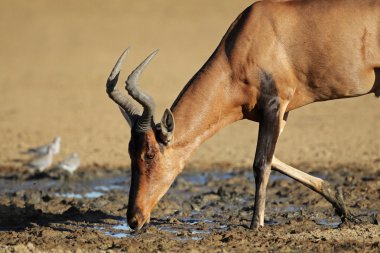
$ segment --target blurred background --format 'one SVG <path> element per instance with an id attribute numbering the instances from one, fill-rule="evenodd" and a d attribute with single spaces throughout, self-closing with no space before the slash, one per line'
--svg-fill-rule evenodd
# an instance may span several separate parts
<path id="1" fill-rule="evenodd" d="M 20 158 L 20 152 L 30 147 L 49 142 L 57 135 L 62 136 L 62 157 L 74 151 L 80 155 L 83 167 L 100 166 L 117 167 L 129 165 L 128 146 L 130 130 L 115 104 L 105 94 L 105 82 L 117 58 L 128 45 L 132 48 L 121 74 L 120 88 L 131 70 L 156 48 L 161 50 L 142 77 L 141 86 L 156 99 L 157 107 L 156 119 L 160 119 L 165 108 L 170 106 L 182 88 L 203 64 L 211 54 L 232 22 L 252 1 L 240 0 L 196 0 L 186 1 L 164 0 L 113 0 L 109 1 L 93 0 L 80 1 L 72 0 L 59 1 L 39 0 L 0 0 L 0 168 L 21 166 L 15 161 Z M 365 97 L 314 104 L 291 113 L 288 124 L 279 142 L 277 154 L 282 160 L 295 164 L 305 163 L 311 166 L 331 166 L 354 163 L 372 166 L 380 166 L 380 100 L 370 95 Z M 236 166 L 251 166 L 257 139 L 257 123 L 242 121 L 229 126 L 201 147 L 192 158 L 191 165 L 206 167 L 221 163 Z"/>

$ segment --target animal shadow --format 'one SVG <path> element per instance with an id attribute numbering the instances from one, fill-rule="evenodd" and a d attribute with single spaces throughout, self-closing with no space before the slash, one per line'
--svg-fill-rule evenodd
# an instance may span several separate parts
<path id="1" fill-rule="evenodd" d="M 24 230 L 29 227 L 32 227 L 36 225 L 43 226 L 48 226 L 53 223 L 55 224 L 60 223 L 65 223 L 71 221 L 75 222 L 98 223 L 104 223 L 104 220 L 109 219 L 120 220 L 124 218 L 119 216 L 110 215 L 99 210 L 94 211 L 92 210 L 82 211 L 76 207 L 73 206 L 61 214 L 46 213 L 41 210 L 34 207 L 34 205 L 26 204 L 25 207 L 18 207 L 14 205 L 6 205 L 0 204 L 0 231 L 20 231 Z"/>

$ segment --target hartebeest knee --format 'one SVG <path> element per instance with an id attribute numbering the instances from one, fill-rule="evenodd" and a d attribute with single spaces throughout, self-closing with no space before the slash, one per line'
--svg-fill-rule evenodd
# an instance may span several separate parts
<path id="1" fill-rule="evenodd" d="M 256 184 L 255 206 L 251 227 L 256 228 L 264 225 L 265 195 L 271 167 L 291 177 L 324 196 L 332 204 L 343 219 L 350 217 L 340 193 L 323 180 L 309 175 L 279 161 L 274 155 L 277 140 L 285 126 L 287 117 L 290 111 L 314 102 L 359 96 L 372 93 L 380 97 L 380 0 L 306 0 L 297 1 L 264 1 L 255 3 L 244 11 L 231 26 L 214 53 L 202 68 L 190 81 L 179 95 L 170 110 L 166 110 L 160 123 L 156 125 L 153 119 L 155 106 L 152 98 L 139 89 L 137 85 L 140 74 L 156 53 L 149 56 L 127 79 L 126 88 L 130 96 L 143 106 L 143 111 L 135 107 L 126 95 L 115 88 L 119 72 L 127 51 L 119 59 L 107 82 L 107 93 L 119 106 L 122 113 L 131 127 L 131 139 L 129 145 L 132 176 L 128 209 L 128 222 L 132 229 L 140 229 L 145 223 L 149 222 L 151 210 L 166 192 L 176 177 L 183 169 L 185 162 L 197 147 L 223 127 L 238 120 L 247 119 L 259 122 L 259 133 L 256 153 L 253 166 Z"/>

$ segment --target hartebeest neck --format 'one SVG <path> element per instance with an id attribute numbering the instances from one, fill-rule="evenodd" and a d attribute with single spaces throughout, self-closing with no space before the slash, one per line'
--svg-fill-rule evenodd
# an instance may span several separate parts
<path id="1" fill-rule="evenodd" d="M 231 72 L 228 64 L 224 61 L 216 61 L 210 60 L 194 77 L 185 87 L 174 103 L 171 109 L 174 116 L 176 126 L 174 135 L 173 150 L 174 154 L 182 163 L 186 161 L 199 145 L 215 134 L 218 130 L 231 123 L 243 118 L 241 102 L 237 98 L 238 92 L 231 78 Z"/>

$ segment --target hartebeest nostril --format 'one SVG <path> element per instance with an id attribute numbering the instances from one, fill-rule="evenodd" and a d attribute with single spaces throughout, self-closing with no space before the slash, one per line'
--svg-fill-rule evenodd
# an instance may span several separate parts
<path id="1" fill-rule="evenodd" d="M 136 217 L 132 217 L 134 218 L 128 219 L 128 224 L 131 229 L 136 230 L 134 229 L 138 228 L 138 221 Z"/>

